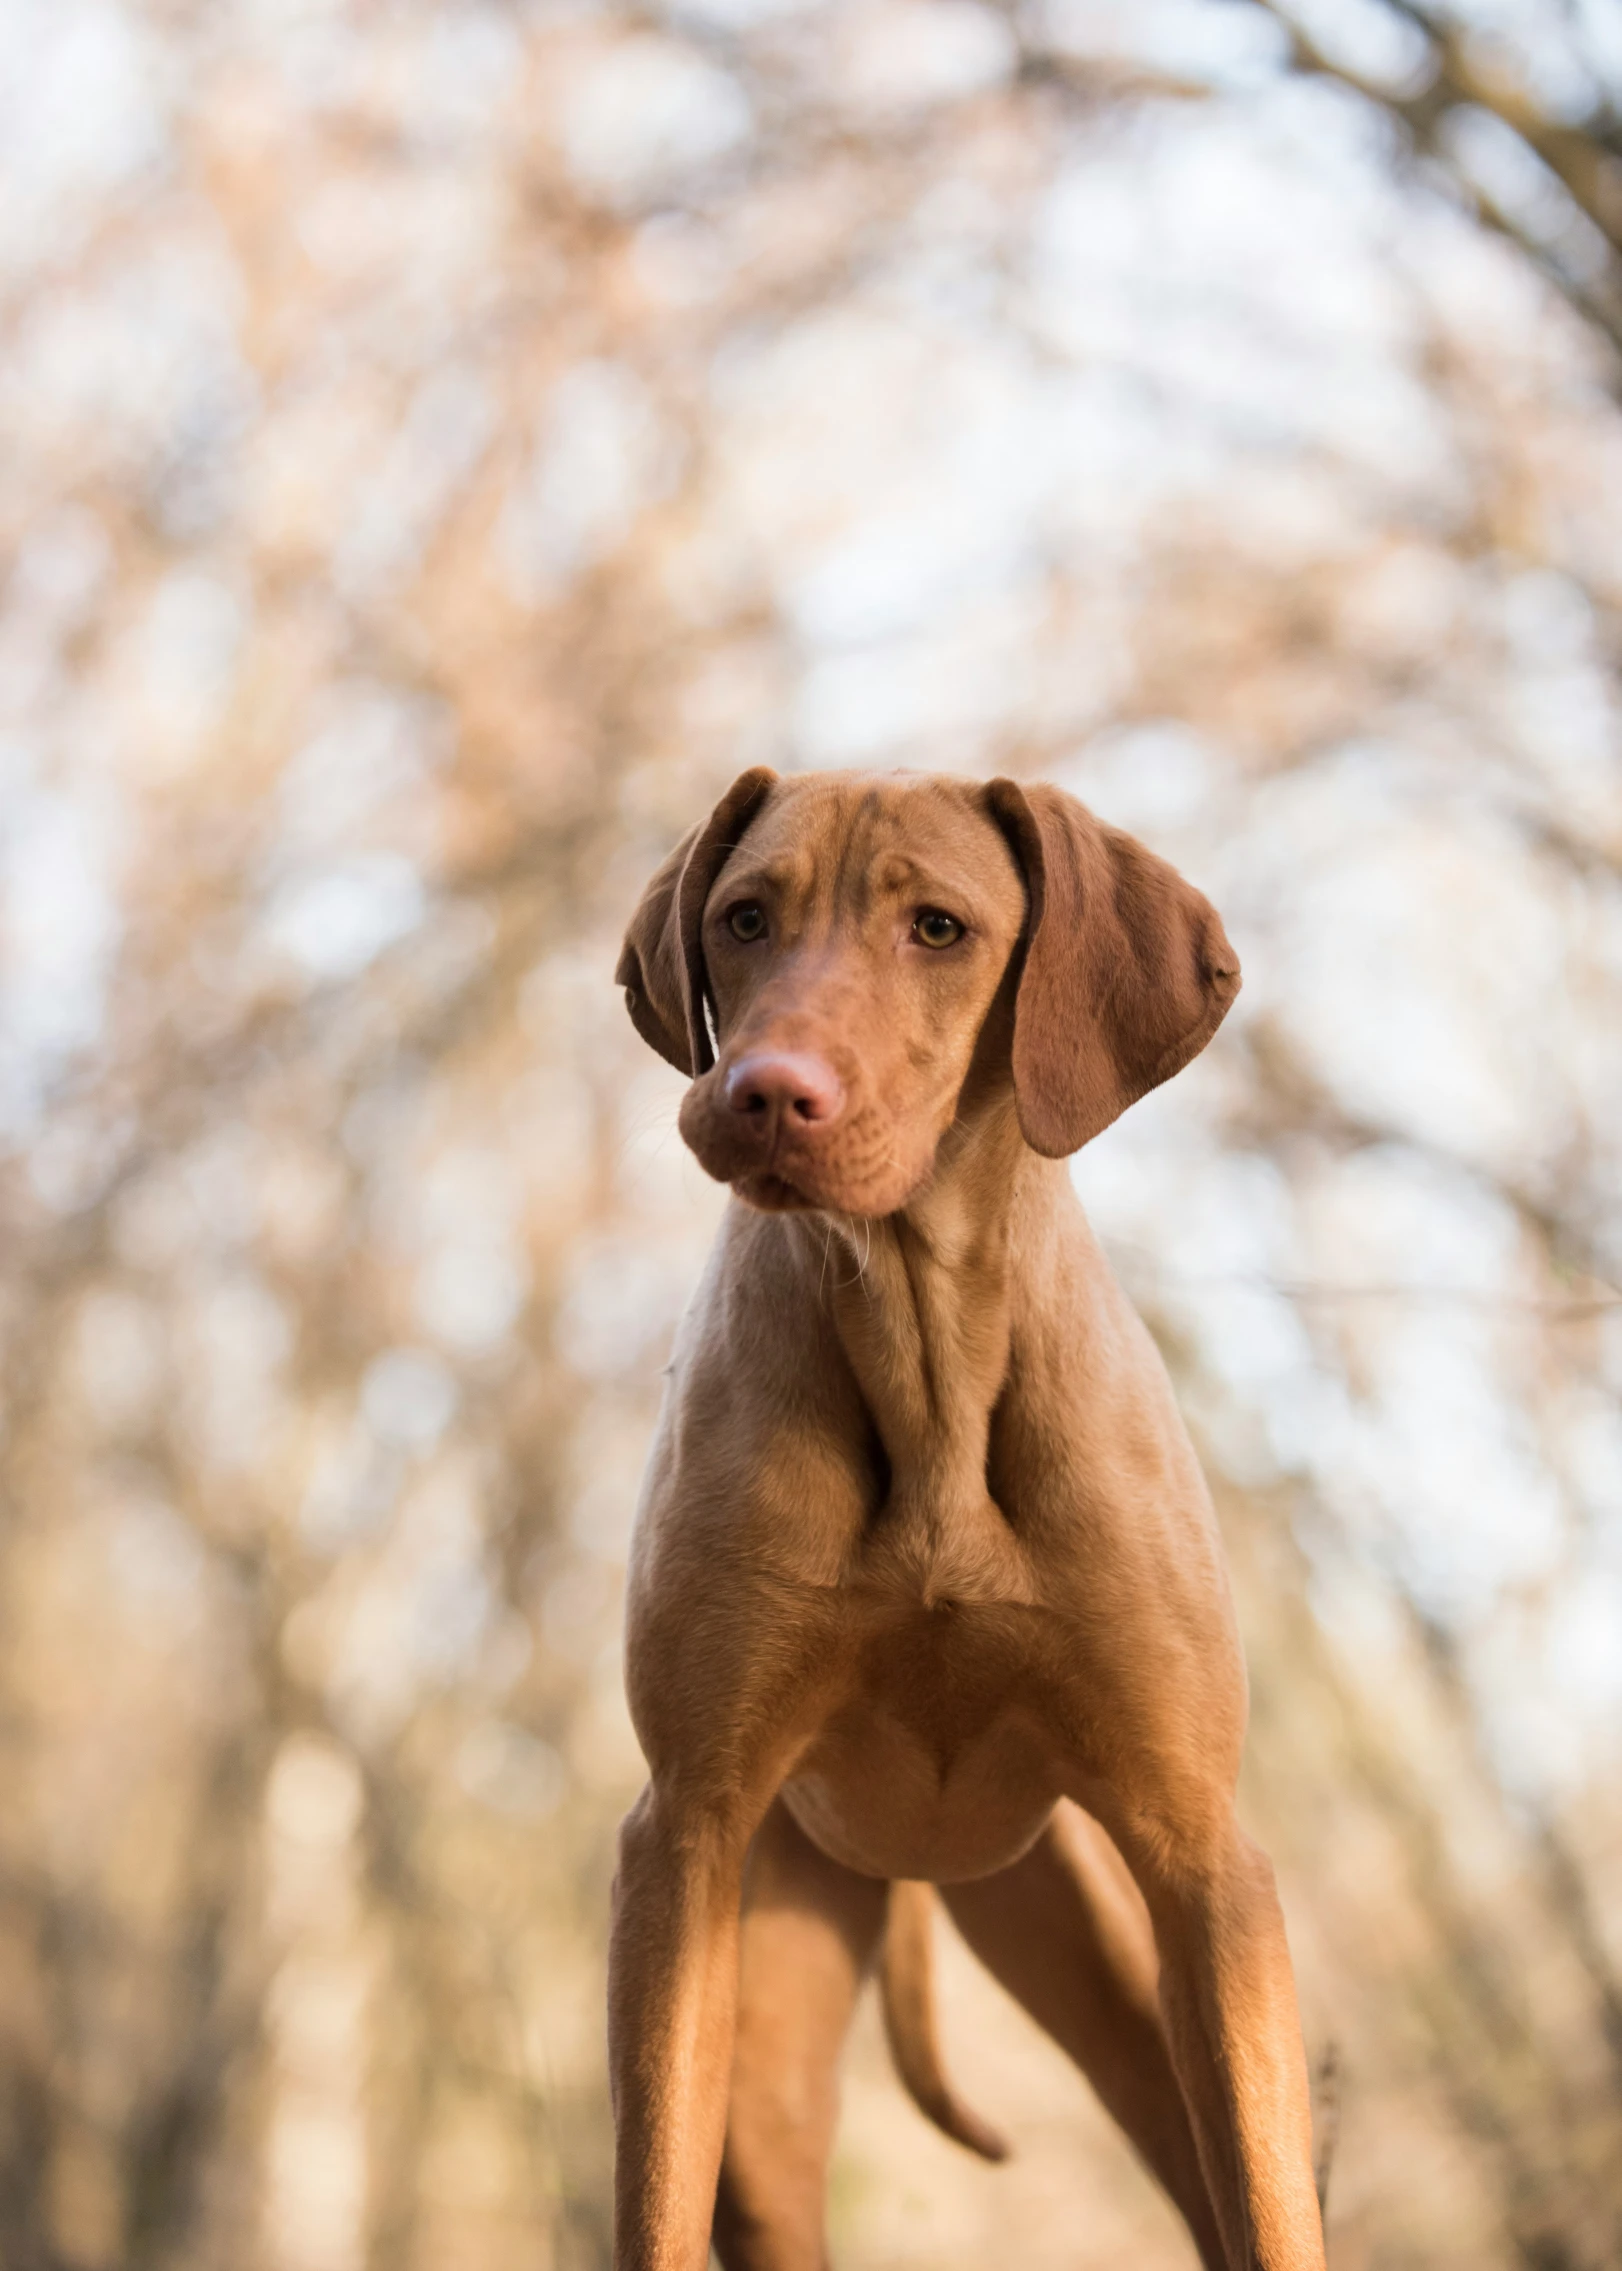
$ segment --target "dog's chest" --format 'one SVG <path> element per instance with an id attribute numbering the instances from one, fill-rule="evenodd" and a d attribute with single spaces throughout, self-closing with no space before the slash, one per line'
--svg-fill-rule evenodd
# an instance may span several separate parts
<path id="1" fill-rule="evenodd" d="M 1004 1866 L 1034 1838 L 1058 1794 L 1058 1778 L 1024 1648 L 1020 1610 L 955 1606 L 891 1615 L 873 1607 L 859 1655 L 853 1693 L 825 1726 L 788 1785 L 786 1797 L 801 1826 L 833 1857 L 872 1874 L 950 1879 Z"/>

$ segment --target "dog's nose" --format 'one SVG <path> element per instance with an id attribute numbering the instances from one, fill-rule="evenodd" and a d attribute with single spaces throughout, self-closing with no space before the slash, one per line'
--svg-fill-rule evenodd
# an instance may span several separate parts
<path id="1" fill-rule="evenodd" d="M 814 1055 L 794 1053 L 760 1052 L 744 1056 L 729 1069 L 723 1089 L 729 1109 L 767 1129 L 781 1124 L 792 1128 L 831 1122 L 839 1116 L 845 1101 L 843 1086 L 830 1065 Z"/>

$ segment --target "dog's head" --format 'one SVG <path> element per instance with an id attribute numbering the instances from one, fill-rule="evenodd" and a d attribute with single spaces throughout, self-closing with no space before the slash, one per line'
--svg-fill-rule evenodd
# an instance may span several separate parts
<path id="1" fill-rule="evenodd" d="M 760 767 L 742 775 L 657 872 L 631 922 L 617 974 L 639 1033 L 693 1082 L 679 1115 L 682 1134 L 707 1171 L 754 1205 L 878 1216 L 897 1210 L 929 1176 L 941 1138 L 968 1099 L 1010 1085 L 1026 1142 L 1052 1158 L 1070 1154 L 1204 1047 L 1239 989 L 1238 963 L 1212 906 L 1163 861 L 1055 788 L 902 774 L 777 776 Z"/>

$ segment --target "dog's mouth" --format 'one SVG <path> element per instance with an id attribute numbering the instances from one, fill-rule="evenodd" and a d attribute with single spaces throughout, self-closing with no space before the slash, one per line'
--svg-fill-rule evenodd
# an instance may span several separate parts
<path id="1" fill-rule="evenodd" d="M 745 1202 L 765 1212 L 810 1211 L 819 1204 L 788 1178 L 776 1172 L 756 1171 L 732 1179 L 731 1188 Z"/>
<path id="2" fill-rule="evenodd" d="M 821 1186 L 820 1181 L 809 1187 L 778 1170 L 755 1169 L 729 1178 L 729 1186 L 735 1196 L 758 1211 L 777 1214 L 796 1212 L 824 1213 L 862 1220 L 880 1220 L 905 1204 L 913 1185 L 883 1183 L 843 1188 Z"/>

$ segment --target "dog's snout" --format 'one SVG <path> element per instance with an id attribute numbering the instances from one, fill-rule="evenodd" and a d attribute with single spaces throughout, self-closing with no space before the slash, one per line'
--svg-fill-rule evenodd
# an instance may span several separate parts
<path id="1" fill-rule="evenodd" d="M 800 1053 L 756 1052 L 737 1060 L 726 1076 L 724 1094 L 730 1110 L 765 1127 L 825 1124 L 839 1117 L 845 1101 L 843 1086 L 833 1068 L 818 1056 Z"/>

